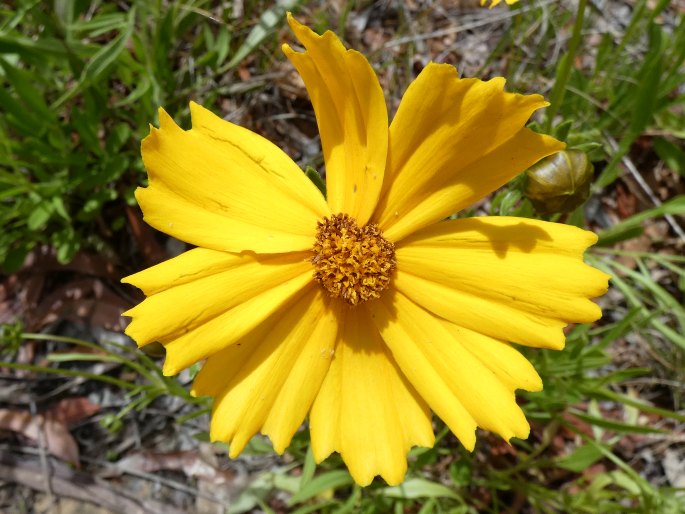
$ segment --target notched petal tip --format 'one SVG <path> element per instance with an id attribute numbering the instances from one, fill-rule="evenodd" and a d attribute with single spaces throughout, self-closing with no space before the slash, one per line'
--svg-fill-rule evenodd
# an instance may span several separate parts
<path id="1" fill-rule="evenodd" d="M 331 53 L 331 58 L 352 52 L 352 50 L 348 50 L 334 32 L 327 30 L 322 34 L 317 33 L 305 25 L 296 20 L 290 13 L 288 16 L 288 23 L 296 38 L 302 45 L 306 51 L 299 52 L 292 49 L 287 43 L 281 46 L 288 59 L 292 59 L 293 55 L 308 55 L 312 49 L 318 48 L 327 48 Z M 367 62 L 365 56 L 363 61 Z"/>
<path id="2" fill-rule="evenodd" d="M 144 292 L 145 292 L 145 288 L 140 286 L 144 281 L 149 269 L 152 268 L 148 268 L 126 276 L 120 279 L 120 282 L 124 284 L 128 284 Z M 145 189 L 147 188 L 138 187 L 134 193 L 137 199 L 137 194 L 138 190 Z M 134 307 L 126 312 L 131 312 L 136 309 Z"/>
<path id="3" fill-rule="evenodd" d="M 133 312 L 133 308 L 122 315 L 130 316 L 134 318 L 125 329 L 124 333 L 133 340 L 138 348 L 141 348 L 155 341 L 147 341 L 143 340 L 139 337 L 138 326 L 140 322 L 135 320 L 135 315 Z"/>
<path id="4" fill-rule="evenodd" d="M 153 125 L 149 124 L 149 131 L 148 135 L 144 137 L 141 141 L 140 145 L 141 153 L 144 157 L 146 153 L 147 153 L 156 148 L 159 144 L 159 129 Z"/>
<path id="5" fill-rule="evenodd" d="M 274 437 L 268 436 L 270 435 L 261 433 L 270 439 L 274 452 L 281 456 L 285 453 L 285 451 L 290 445 L 291 438 L 286 441 L 285 439 L 279 439 Z"/>
<path id="6" fill-rule="evenodd" d="M 489 1 L 491 2 L 489 6 L 488 5 L 488 9 L 492 9 L 500 3 L 501 3 L 501 0 L 480 0 L 480 4 L 481 6 L 485 6 L 488 2 Z M 511 5 L 513 3 L 518 0 L 506 0 L 507 4 Z"/>
<path id="7" fill-rule="evenodd" d="M 378 200 L 382 186 L 387 157 L 388 124 L 387 111 L 382 89 L 372 67 L 361 53 L 347 49 L 340 39 L 330 30 L 319 35 L 289 15 L 288 22 L 296 38 L 304 49 L 295 51 L 289 45 L 283 45 L 283 51 L 301 76 L 314 106 L 326 168 L 327 200 L 332 212 L 345 212 L 356 218 L 363 226 L 368 221 Z"/>
<path id="8" fill-rule="evenodd" d="M 598 270 L 601 274 L 606 282 L 602 286 L 597 295 L 592 297 L 598 297 L 603 295 L 607 292 L 609 288 L 609 284 L 613 277 L 612 275 L 607 273 L 600 270 Z"/>
<path id="9" fill-rule="evenodd" d="M 597 242 L 599 238 L 598 238 L 597 234 L 591 231 L 582 229 L 579 228 L 578 230 L 582 231 L 584 236 L 586 240 L 585 244 L 584 249 L 585 250 L 592 246 Z"/>
<path id="10" fill-rule="evenodd" d="M 291 11 L 287 11 L 286 14 L 287 23 L 292 27 L 292 24 L 295 23 L 299 23 L 294 17 Z"/>
<path id="11" fill-rule="evenodd" d="M 504 91 L 504 89 L 506 85 L 506 78 L 505 78 L 501 76 L 495 76 L 484 82 L 488 82 L 493 84 L 493 85 L 498 87 Z M 540 96 L 538 95 L 530 95 L 533 96 Z"/>
<path id="12" fill-rule="evenodd" d="M 237 448 L 237 445 L 233 444 L 229 445 L 229 450 L 228 454 L 230 459 L 235 459 L 241 454 L 244 447 L 242 448 Z"/>
<path id="13" fill-rule="evenodd" d="M 289 12 L 287 15 L 287 22 L 296 37 L 302 44 L 306 46 L 304 40 L 308 39 L 317 38 L 321 38 L 321 36 L 317 34 L 308 27 L 301 23 Z"/>
<path id="14" fill-rule="evenodd" d="M 134 196 L 139 207 L 143 213 L 143 218 L 145 221 L 146 211 L 145 207 L 147 196 L 151 189 L 152 183 L 154 180 L 155 176 L 152 171 L 148 171 L 148 175 L 149 187 L 137 187 L 134 192 Z M 135 277 L 133 275 L 127 278 Z"/>
<path id="15" fill-rule="evenodd" d="M 213 123 L 215 124 L 219 121 L 228 124 L 230 123 L 203 106 L 193 101 L 192 100 L 189 104 L 192 128 L 197 129 L 209 128 Z"/>
<path id="16" fill-rule="evenodd" d="M 528 440 L 531 431 L 530 426 L 526 421 L 526 430 L 519 433 L 516 433 L 509 435 L 503 437 L 504 441 L 510 446 L 513 447 L 512 439 Z"/>
<path id="17" fill-rule="evenodd" d="M 234 459 L 238 457 L 246 445 L 240 446 L 230 439 L 233 437 L 226 437 L 226 433 L 221 433 L 224 428 L 219 426 L 218 422 L 215 422 L 216 417 L 212 417 L 209 433 L 209 441 L 212 443 L 225 443 L 228 447 L 228 455 L 230 459 Z"/>
<path id="18" fill-rule="evenodd" d="M 204 111 L 208 111 L 203 106 L 193 101 L 189 101 L 189 109 L 191 117 L 191 126 L 195 127 L 196 120 L 201 114 Z"/>
<path id="19" fill-rule="evenodd" d="M 384 190 L 373 218 L 391 241 L 398 242 L 410 234 L 474 203 L 501 186 L 542 158 L 564 147 L 563 143 L 533 132 L 525 127 L 533 112 L 548 105 L 541 95 L 524 95 L 505 91 L 505 78 L 495 77 L 487 81 L 474 78 L 459 78 L 453 66 L 433 64 L 426 66 L 406 91 L 390 127 L 390 145 Z M 455 162 L 454 155 L 461 155 Z"/>
<path id="20" fill-rule="evenodd" d="M 422 69 L 421 73 L 427 72 L 430 73 L 434 72 L 437 73 L 443 73 L 447 75 L 453 75 L 453 79 L 459 79 L 458 69 L 454 65 L 447 63 L 439 63 L 431 61 Z"/>
<path id="21" fill-rule="evenodd" d="M 169 377 L 174 376 L 180 373 L 186 366 L 178 366 L 173 360 L 170 355 L 168 350 L 166 356 L 163 366 L 162 371 L 164 376 L 168 376 Z"/>
<path id="22" fill-rule="evenodd" d="M 348 466 L 348 471 L 352 477 L 356 484 L 362 487 L 366 487 L 370 485 L 373 481 L 376 475 L 369 476 L 369 474 L 351 470 Z"/>
<path id="23" fill-rule="evenodd" d="M 160 130 L 178 131 L 182 130 L 176 123 L 172 117 L 167 113 L 163 107 L 159 107 L 158 112 L 160 126 Z"/>
<path id="24" fill-rule="evenodd" d="M 544 389 L 544 385 L 540 377 L 538 375 L 537 381 L 532 383 L 527 384 L 524 386 L 519 389 L 521 389 L 528 392 L 542 392 Z"/>
<path id="25" fill-rule="evenodd" d="M 325 31 L 324 34 L 318 34 L 307 26 L 301 23 L 291 13 L 287 13 L 287 21 L 291 29 L 300 43 L 306 47 L 310 44 L 318 42 L 327 39 L 337 41 L 342 48 L 342 44 L 334 33 L 329 30 Z"/>
<path id="26" fill-rule="evenodd" d="M 467 451 L 472 452 L 474 451 L 477 438 L 476 432 L 478 431 L 475 427 L 472 433 L 464 434 L 459 437 L 458 438 L 461 443 Z"/>
<path id="27" fill-rule="evenodd" d="M 311 437 L 310 442 L 315 463 L 318 465 L 320 464 L 335 452 L 334 445 L 329 440 L 323 441 L 325 439 L 321 438 Z M 311 418 L 310 420 L 310 432 L 311 430 Z"/>
<path id="28" fill-rule="evenodd" d="M 564 349 L 566 344 L 566 339 L 563 328 L 569 324 L 567 323 L 560 322 L 562 326 L 557 329 L 557 337 L 553 339 L 552 336 L 545 341 L 545 346 L 541 345 L 538 347 L 542 348 L 560 351 Z"/>
<path id="29" fill-rule="evenodd" d="M 212 443 L 220 442 L 228 445 L 228 455 L 230 459 L 237 459 L 249 442 L 252 436 L 246 436 L 246 434 L 241 432 L 240 428 L 215 416 L 213 411 L 210 425 L 209 438 Z"/>
<path id="30" fill-rule="evenodd" d="M 281 45 L 281 49 L 288 59 L 290 59 L 292 55 L 296 53 L 291 47 L 288 43 L 284 43 Z"/>

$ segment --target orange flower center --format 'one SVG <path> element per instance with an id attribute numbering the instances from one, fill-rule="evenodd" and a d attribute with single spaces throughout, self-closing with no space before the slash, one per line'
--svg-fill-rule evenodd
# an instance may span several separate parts
<path id="1" fill-rule="evenodd" d="M 315 254 L 311 260 L 315 268 L 314 277 L 329 293 L 332 297 L 339 298 L 354 306 L 367 300 L 380 297 L 381 292 L 387 288 L 396 265 L 394 244 L 383 237 L 377 224 L 368 224 L 360 228 L 355 219 L 348 215 L 340 213 L 319 221 L 317 225 L 317 232 L 313 250 Z"/>

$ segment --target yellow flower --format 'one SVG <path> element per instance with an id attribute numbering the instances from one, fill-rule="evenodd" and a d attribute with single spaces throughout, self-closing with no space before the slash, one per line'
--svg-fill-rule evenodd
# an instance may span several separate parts
<path id="1" fill-rule="evenodd" d="M 499 4 L 503 0 L 491 0 L 491 4 L 490 2 L 489 8 L 492 8 Z M 511 5 L 512 5 L 518 2 L 520 0 L 505 0 L 506 4 Z M 481 6 L 485 5 L 488 1 L 489 0 L 480 0 L 480 4 Z"/>
<path id="2" fill-rule="evenodd" d="M 529 436 L 529 426 L 515 399 L 514 390 L 541 391 L 542 383 L 533 367 L 510 343 L 561 350 L 564 345 L 563 327 L 570 322 L 589 322 L 600 318 L 600 308 L 588 299 L 605 293 L 607 276 L 582 262 L 583 251 L 597 240 L 595 234 L 570 226 L 505 216 L 442 220 L 482 198 L 543 157 L 562 149 L 564 144 L 523 127 L 533 111 L 547 104 L 541 96 L 504 93 L 504 79 L 459 79 L 453 66 L 430 63 L 409 87 L 389 128 L 383 92 L 369 63 L 356 51 L 346 49 L 333 33 L 316 34 L 289 16 L 288 23 L 306 50 L 298 53 L 285 44 L 283 50 L 302 76 L 316 112 L 326 166 L 327 201 L 290 158 L 274 144 L 191 103 L 192 129 L 183 130 L 161 109 L 160 123 L 141 144 L 150 185 L 135 192 L 148 224 L 197 248 L 123 280 L 142 289 L 148 298 L 125 314 L 133 318 L 126 332 L 141 346 L 159 340 L 167 350 L 164 372 L 170 376 L 199 361 L 206 360 L 194 383 L 193 394 L 214 396 L 210 439 L 230 442 L 230 456 L 237 456 L 257 431 L 269 436 L 276 452 L 283 453 L 308 414 L 313 453 L 318 462 L 339 451 L 355 480 L 365 486 L 378 474 L 391 484 L 402 482 L 406 471 L 406 455 L 411 446 L 433 446 L 431 411 L 435 412 L 470 451 L 479 425 L 508 439 Z"/>

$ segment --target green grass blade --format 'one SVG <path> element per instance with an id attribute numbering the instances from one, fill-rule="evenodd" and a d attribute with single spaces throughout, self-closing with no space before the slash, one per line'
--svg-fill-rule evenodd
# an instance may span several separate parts
<path id="1" fill-rule="evenodd" d="M 295 8 L 298 4 L 300 0 L 282 0 L 273 7 L 263 12 L 258 21 L 242 44 L 226 65 L 221 68 L 221 71 L 227 71 L 235 67 L 246 57 L 250 54 L 279 26 L 284 22 L 286 12 Z"/>

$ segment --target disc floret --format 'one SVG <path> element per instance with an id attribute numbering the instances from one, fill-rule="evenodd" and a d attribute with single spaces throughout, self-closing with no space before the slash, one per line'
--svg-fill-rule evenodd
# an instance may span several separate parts
<path id="1" fill-rule="evenodd" d="M 354 306 L 371 299 L 378 298 L 389 285 L 392 274 L 396 267 L 395 248 L 393 243 L 384 238 L 378 225 L 370 223 L 360 228 L 354 218 L 346 214 L 340 213 L 322 219 L 317 224 L 317 230 L 312 261 L 315 268 L 314 277 L 329 293 L 332 297 L 339 298 Z"/>

